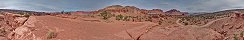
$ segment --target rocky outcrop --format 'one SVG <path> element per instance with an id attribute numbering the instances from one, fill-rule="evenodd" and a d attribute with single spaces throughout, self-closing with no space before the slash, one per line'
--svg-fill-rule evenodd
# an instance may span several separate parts
<path id="1" fill-rule="evenodd" d="M 167 16 L 168 15 L 186 15 L 187 13 L 186 12 L 182 12 L 178 10 L 174 9 L 172 9 L 170 10 L 165 12 Z"/>
<path id="2" fill-rule="evenodd" d="M 35 39 L 36 36 L 31 32 L 36 29 L 32 29 L 36 26 L 34 25 L 37 20 L 32 16 L 30 17 L 29 18 L 29 19 L 24 22 L 24 24 L 19 27 L 18 27 L 13 31 L 15 34 L 13 38 L 11 39 L 16 40 L 35 40 L 36 38 Z"/>
<path id="3" fill-rule="evenodd" d="M 237 11 L 232 12 L 234 13 L 234 17 L 239 18 L 244 18 L 244 13 L 239 12 Z"/>
<path id="4" fill-rule="evenodd" d="M 181 12 L 179 10 L 175 9 L 171 9 L 171 10 L 164 12 L 166 13 L 170 13 L 177 12 Z"/>
<path id="5" fill-rule="evenodd" d="M 28 18 L 27 17 L 23 17 L 22 15 L 12 13 L 6 12 L 2 12 L 2 13 L 0 17 L 0 23 L 1 21 L 0 26 L 0 38 L 1 36 L 0 40 L 4 40 L 8 39 L 7 40 L 12 39 L 16 36 L 12 36 L 15 34 L 14 30 L 19 29 L 18 27 L 22 26 Z M 23 34 L 21 33 L 16 33 L 19 34 Z"/>

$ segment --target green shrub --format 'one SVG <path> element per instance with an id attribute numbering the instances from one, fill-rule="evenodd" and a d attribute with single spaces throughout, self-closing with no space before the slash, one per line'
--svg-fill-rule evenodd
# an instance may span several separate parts
<path id="1" fill-rule="evenodd" d="M 241 37 L 243 37 L 243 33 L 244 31 L 241 31 L 240 36 Z"/>
<path id="2" fill-rule="evenodd" d="M 123 20 L 126 21 L 130 20 L 129 19 L 129 16 L 124 16 Z"/>
<path id="3" fill-rule="evenodd" d="M 110 13 L 106 12 L 102 12 L 101 14 L 100 12 L 100 16 L 104 17 L 102 18 L 106 20 L 112 17 L 113 15 Z"/>
<path id="4" fill-rule="evenodd" d="M 23 12 L 18 12 L 20 13 L 16 13 L 24 16 L 22 17 L 27 17 L 31 16 L 31 14 Z"/>
<path id="5" fill-rule="evenodd" d="M 237 34 L 234 34 L 234 40 L 238 40 Z"/>
<path id="6" fill-rule="evenodd" d="M 26 13 L 22 12 L 18 12 L 17 14 L 24 15 Z"/>
<path id="7" fill-rule="evenodd" d="M 121 15 L 117 15 L 116 17 L 116 20 L 123 20 L 124 16 L 120 14 Z"/>
<path id="8" fill-rule="evenodd" d="M 29 14 L 25 14 L 22 16 L 27 17 L 32 16 Z"/>

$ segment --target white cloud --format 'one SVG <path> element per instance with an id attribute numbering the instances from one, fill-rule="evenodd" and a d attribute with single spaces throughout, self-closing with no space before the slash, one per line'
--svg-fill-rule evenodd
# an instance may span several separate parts
<path id="1" fill-rule="evenodd" d="M 210 11 L 211 12 L 218 11 L 226 9 L 239 8 L 243 8 L 244 6 L 244 0 L 205 0 L 207 1 L 203 1 L 198 4 L 192 5 L 190 5 L 186 8 L 190 8 L 192 9 L 188 11 L 204 11 L 202 12 L 206 11 L 209 12 Z"/>
<path id="2" fill-rule="evenodd" d="M 64 3 L 65 2 L 61 2 L 65 0 L 60 0 L 60 3 L 59 1 L 54 3 L 49 3 L 50 0 L 36 1 L 28 0 L 0 0 L 0 8 L 11 9 L 31 10 L 44 11 L 49 11 L 53 10 L 54 11 L 58 11 L 67 9 L 68 10 L 73 10 L 68 8 L 73 8 L 77 9 L 86 10 L 90 9 L 93 10 L 107 6 L 112 5 L 120 4 L 121 5 L 126 5 L 135 6 L 140 8 L 147 9 L 159 8 L 164 10 L 175 9 L 173 8 L 178 9 L 182 11 L 195 12 L 210 12 L 222 10 L 226 9 L 239 8 L 244 8 L 244 0 L 182 0 L 157 0 L 153 1 L 143 0 L 113 0 L 101 2 L 95 3 L 93 4 L 89 2 L 94 2 L 94 0 L 93 1 L 89 1 L 86 3 L 87 2 L 82 2 L 82 0 L 78 0 L 81 1 L 79 5 L 79 2 L 75 2 L 70 4 L 70 2 Z M 54 5 L 56 4 L 61 4 L 59 5 Z M 159 1 L 161 2 L 158 2 Z"/>

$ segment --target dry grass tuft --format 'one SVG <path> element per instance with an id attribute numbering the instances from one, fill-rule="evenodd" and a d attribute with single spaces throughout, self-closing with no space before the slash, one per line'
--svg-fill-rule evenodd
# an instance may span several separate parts
<path id="1" fill-rule="evenodd" d="M 49 30 L 47 34 L 47 38 L 49 39 L 56 38 L 57 34 L 56 32 L 52 31 Z"/>

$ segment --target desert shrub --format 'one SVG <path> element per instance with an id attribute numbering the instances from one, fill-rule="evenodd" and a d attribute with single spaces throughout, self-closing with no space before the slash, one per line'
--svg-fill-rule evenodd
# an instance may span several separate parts
<path id="1" fill-rule="evenodd" d="M 100 16 L 104 17 L 102 18 L 106 20 L 112 17 L 113 15 L 110 13 L 106 12 L 102 12 L 101 14 L 100 12 Z"/>
<path id="2" fill-rule="evenodd" d="M 243 33 L 244 31 L 241 31 L 240 36 L 241 37 L 243 37 Z"/>
<path id="3" fill-rule="evenodd" d="M 65 12 L 65 14 L 71 15 L 71 13 L 69 12 Z"/>
<path id="4" fill-rule="evenodd" d="M 32 16 L 29 14 L 25 14 L 22 16 L 27 17 Z"/>
<path id="5" fill-rule="evenodd" d="M 0 29 L 0 36 L 5 36 L 6 34 L 6 30 L 2 29 Z"/>
<path id="6" fill-rule="evenodd" d="M 145 21 L 149 21 L 152 22 L 152 17 L 147 17 Z"/>
<path id="7" fill-rule="evenodd" d="M 24 15 L 26 13 L 22 12 L 18 12 L 17 14 Z"/>
<path id="8" fill-rule="evenodd" d="M 160 22 L 157 24 L 162 25 L 162 21 L 158 21 Z"/>
<path id="9" fill-rule="evenodd" d="M 95 17 L 95 15 L 93 14 L 87 14 L 89 15 L 84 15 L 90 17 Z"/>
<path id="10" fill-rule="evenodd" d="M 117 16 L 115 14 L 111 14 L 113 18 L 114 17 Z"/>
<path id="11" fill-rule="evenodd" d="M 122 15 L 117 15 L 116 18 L 116 20 L 123 20 L 124 16 Z"/>
<path id="12" fill-rule="evenodd" d="M 123 20 L 125 21 L 129 21 L 130 16 L 124 16 Z"/>
<path id="13" fill-rule="evenodd" d="M 48 31 L 47 36 L 48 39 L 51 39 L 56 37 L 57 35 L 58 34 L 52 31 Z"/>
<path id="14" fill-rule="evenodd" d="M 183 21 L 184 25 L 188 25 L 189 24 L 184 22 Z"/>
<path id="15" fill-rule="evenodd" d="M 16 13 L 24 16 L 22 17 L 27 17 L 31 16 L 31 14 L 23 12 L 18 12 L 20 13 Z"/>
<path id="16" fill-rule="evenodd" d="M 238 40 L 237 34 L 234 34 L 234 40 Z"/>

